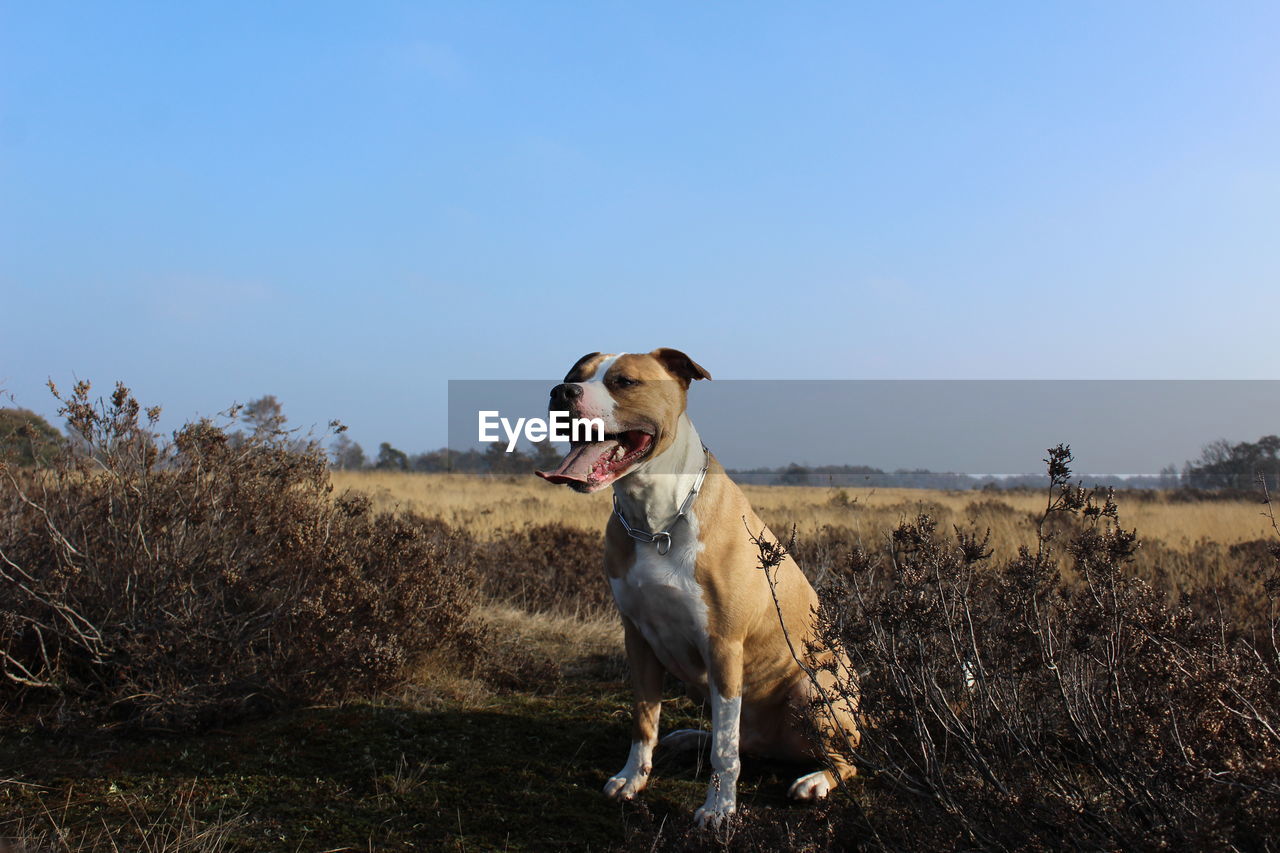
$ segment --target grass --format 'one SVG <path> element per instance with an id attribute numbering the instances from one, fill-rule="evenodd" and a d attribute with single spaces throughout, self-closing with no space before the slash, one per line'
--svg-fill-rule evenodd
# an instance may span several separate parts
<path id="1" fill-rule="evenodd" d="M 767 486 L 744 486 L 745 492 L 760 516 L 776 533 L 796 525 L 801 547 L 827 540 L 858 544 L 870 551 L 883 547 L 890 530 L 926 511 L 944 532 L 956 527 L 989 532 L 995 564 L 1015 557 L 1019 547 L 1035 543 L 1037 521 L 1044 509 L 1044 492 L 1003 492 Z M 1274 533 L 1260 503 L 1244 500 L 1179 502 L 1160 492 L 1136 492 L 1119 495 L 1121 519 L 1126 529 L 1135 529 L 1142 543 L 1132 564 L 1134 573 L 1175 594 L 1186 593 L 1207 601 L 1216 598 L 1218 588 L 1245 585 L 1249 593 L 1224 604 L 1225 612 L 1238 616 L 1252 607 L 1251 599 L 1261 596 L 1261 581 L 1242 581 L 1242 570 L 1253 561 L 1244 544 L 1272 540 Z M 456 524 L 483 538 L 496 538 L 527 525 L 558 523 L 599 534 L 612 511 L 609 491 L 585 496 L 531 477 L 373 472 L 334 472 L 335 490 L 350 489 L 368 494 L 379 511 L 411 510 Z M 827 552 L 821 559 L 806 558 L 801 564 L 818 580 L 838 553 Z"/>
<path id="2" fill-rule="evenodd" d="M 100 735 L 70 740 L 28 731 L 8 734 L 0 743 L 0 762 L 12 777 L 0 790 L 0 837 L 22 837 L 56 850 L 355 851 L 394 849 L 504 850 L 607 849 L 624 845 L 637 822 L 633 808 L 606 801 L 599 789 L 625 759 L 630 727 L 630 695 L 623 681 L 618 629 L 610 620 L 585 621 L 546 615 L 530 618 L 508 608 L 492 608 L 484 616 L 531 648 L 560 658 L 567 676 L 547 692 L 494 692 L 454 682 L 452 691 L 428 686 L 397 696 L 300 709 L 258 722 L 188 738 L 127 740 Z M 688 820 L 705 795 L 707 767 L 699 755 L 662 756 L 644 803 L 654 819 Z M 747 806 L 787 808 L 784 792 L 795 772 L 785 765 L 750 763 L 743 774 L 742 799 Z M 700 710 L 671 684 L 664 710 L 666 726 L 698 726 Z"/>
<path id="3" fill-rule="evenodd" d="M 999 553 L 1011 553 L 1033 536 L 1032 516 L 1044 511 L 1045 493 L 922 490 L 918 489 L 834 489 L 821 487 L 745 486 L 744 490 L 757 512 L 775 529 L 786 529 L 795 522 L 802 536 L 828 526 L 845 527 L 864 537 L 880 537 L 925 505 L 945 529 L 950 524 L 975 519 L 992 528 L 992 544 Z M 563 523 L 593 532 L 602 530 L 612 507 L 609 492 L 584 496 L 530 477 L 486 477 L 457 474 L 419 474 L 375 471 L 333 473 L 335 489 L 352 489 L 369 494 L 378 510 L 410 509 L 454 523 L 480 535 L 491 536 L 529 524 Z M 1271 536 L 1270 524 L 1253 501 L 1171 502 L 1159 493 L 1149 496 L 1124 495 L 1121 503 L 1126 527 L 1135 527 L 1144 541 L 1159 541 L 1172 550 L 1188 551 L 1209 540 L 1226 546 Z"/>

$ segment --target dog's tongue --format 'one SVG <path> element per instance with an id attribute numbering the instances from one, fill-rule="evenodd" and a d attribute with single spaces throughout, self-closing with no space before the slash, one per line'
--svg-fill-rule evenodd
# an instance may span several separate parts
<path id="1" fill-rule="evenodd" d="M 571 449 L 554 471 L 547 472 L 537 471 L 537 475 L 555 484 L 565 484 L 573 482 L 589 483 L 593 480 L 592 473 L 598 469 L 607 470 L 607 464 L 620 442 L 611 439 L 600 442 L 584 444 Z"/>

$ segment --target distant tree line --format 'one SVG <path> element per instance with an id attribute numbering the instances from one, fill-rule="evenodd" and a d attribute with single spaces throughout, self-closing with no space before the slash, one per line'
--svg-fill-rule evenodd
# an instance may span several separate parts
<path id="1" fill-rule="evenodd" d="M 1280 436 L 1266 435 L 1254 442 L 1233 443 L 1222 438 L 1205 445 L 1199 458 L 1185 462 L 1180 472 L 1172 463 L 1153 476 L 1084 475 L 1089 487 L 1158 489 L 1251 490 L 1264 481 L 1269 489 L 1280 494 Z M 557 467 L 564 448 L 545 441 L 510 453 L 498 442 L 481 451 L 442 449 L 411 454 L 383 441 L 372 458 L 340 428 L 330 445 L 331 466 L 338 470 L 385 470 L 411 472 L 515 475 Z M 885 470 L 865 465 L 834 465 L 806 466 L 794 462 L 784 466 L 729 470 L 737 481 L 748 484 L 841 487 L 897 487 L 951 490 L 1029 488 L 1044 487 L 1045 474 L 975 475 L 919 469 Z M 21 466 L 44 465 L 64 446 L 75 447 L 81 440 L 69 426 L 65 434 L 34 412 L 23 408 L 0 408 L 0 461 Z M 266 395 L 230 411 L 244 430 L 230 433 L 233 441 L 288 435 L 283 407 L 274 395 Z M 310 439 L 300 436 L 293 440 L 302 445 Z"/>
<path id="2" fill-rule="evenodd" d="M 1185 463 L 1181 472 L 1172 464 L 1166 466 L 1156 475 L 1082 475 L 1090 487 L 1129 489 L 1159 489 L 1252 490 L 1262 482 L 1273 492 L 1280 493 L 1280 436 L 1267 435 L 1254 442 L 1231 443 L 1223 438 L 1205 445 L 1199 458 Z M 980 476 L 947 472 L 943 473 L 920 469 L 886 471 L 868 466 L 834 465 L 808 467 L 792 463 L 778 468 L 755 468 L 731 472 L 739 482 L 766 485 L 794 485 L 928 488 L 950 490 L 1028 488 L 1042 488 L 1045 483 L 1045 474 L 994 475 Z"/>
<path id="3" fill-rule="evenodd" d="M 1199 459 L 1184 466 L 1182 477 L 1183 485 L 1195 488 L 1212 489 L 1252 489 L 1261 481 L 1273 492 L 1280 492 L 1280 436 L 1267 435 L 1254 442 L 1241 442 L 1235 445 L 1221 438 L 1205 446 Z"/>
<path id="4" fill-rule="evenodd" d="M 31 410 L 20 408 L 2 408 L 0 412 L 0 460 L 21 466 L 45 465 L 49 463 L 59 450 L 64 440 L 62 434 L 42 417 Z"/>
<path id="5" fill-rule="evenodd" d="M 410 455 L 386 442 L 382 442 L 375 457 L 370 459 L 361 446 L 344 435 L 338 435 L 331 444 L 332 467 L 338 470 L 360 470 L 365 469 L 428 473 L 502 474 L 528 474 L 536 469 L 556 468 L 564 452 L 549 442 L 536 443 L 530 452 L 518 449 L 508 454 L 502 444 L 491 444 L 483 451 L 473 450 L 459 451 L 445 448 Z"/>
<path id="6" fill-rule="evenodd" d="M 838 465 L 808 466 L 793 463 L 776 469 L 766 467 L 729 471 L 736 481 L 744 484 L 884 488 L 918 488 L 948 490 L 1042 488 L 1047 480 L 1045 474 L 987 475 L 977 476 L 963 473 L 937 472 L 925 469 L 897 469 L 890 471 L 868 466 L 854 465 Z M 1085 475 L 1090 487 L 1137 489 L 1174 489 L 1181 485 L 1176 468 L 1167 465 L 1160 474 L 1127 476 L 1109 475 Z"/>

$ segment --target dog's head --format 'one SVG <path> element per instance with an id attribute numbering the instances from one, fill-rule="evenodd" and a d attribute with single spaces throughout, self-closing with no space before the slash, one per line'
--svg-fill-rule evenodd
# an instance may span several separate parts
<path id="1" fill-rule="evenodd" d="M 664 452 L 674 439 L 677 425 L 686 405 L 688 388 L 693 380 L 710 379 L 710 374 L 685 354 L 675 349 L 661 348 L 646 354 L 615 354 L 591 353 L 579 359 L 567 373 L 564 382 L 551 390 L 550 410 L 569 412 L 572 419 L 601 419 L 606 433 L 603 441 L 575 443 L 555 471 L 536 473 L 552 483 L 569 485 L 580 492 L 596 492 L 641 467 Z"/>

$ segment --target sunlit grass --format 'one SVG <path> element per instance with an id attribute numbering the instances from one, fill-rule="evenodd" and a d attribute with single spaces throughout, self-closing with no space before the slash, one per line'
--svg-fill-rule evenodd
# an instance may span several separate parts
<path id="1" fill-rule="evenodd" d="M 866 538 L 882 537 L 902 520 L 925 508 L 935 516 L 944 530 L 950 525 L 975 523 L 992 531 L 992 545 L 1002 553 L 1029 541 L 1034 531 L 1033 518 L 1044 509 L 1044 494 L 1023 492 L 950 491 L 896 488 L 869 489 L 780 486 L 744 486 L 744 490 L 764 521 L 781 530 L 796 524 L 802 536 L 829 526 L 847 528 Z M 585 496 L 532 477 L 490 477 L 456 474 L 420 474 L 376 471 L 372 472 L 334 472 L 335 487 L 366 492 L 379 509 L 409 509 L 443 519 L 484 537 L 529 524 L 561 523 L 592 531 L 602 530 L 611 508 L 609 491 Z M 1137 529 L 1144 541 L 1158 540 L 1172 550 L 1188 551 L 1204 540 L 1229 545 L 1268 537 L 1271 527 L 1257 503 L 1239 501 L 1170 502 L 1167 498 L 1122 494 L 1119 498 L 1123 525 Z"/>

